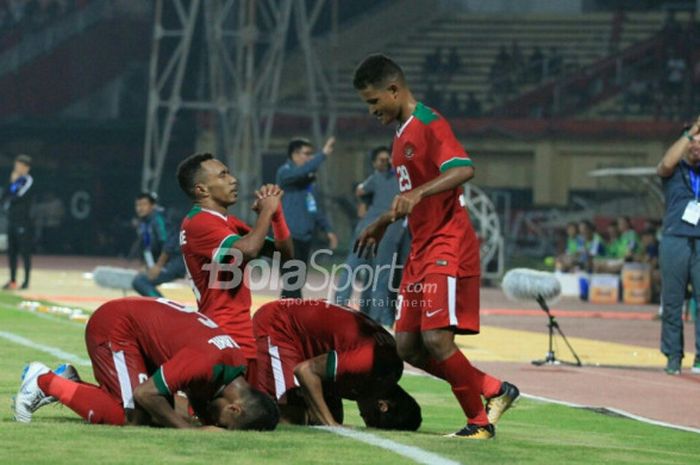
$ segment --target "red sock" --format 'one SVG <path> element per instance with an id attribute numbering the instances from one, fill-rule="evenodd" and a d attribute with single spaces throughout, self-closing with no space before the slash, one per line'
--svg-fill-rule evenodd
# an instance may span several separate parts
<path id="1" fill-rule="evenodd" d="M 125 413 L 120 401 L 115 399 L 97 386 L 90 384 L 71 381 L 50 372 L 39 377 L 37 381 L 39 387 L 45 394 L 56 397 L 62 404 L 68 407 L 90 423 L 98 424 L 123 425 L 125 421 Z"/>
<path id="2" fill-rule="evenodd" d="M 460 404 L 470 424 L 485 425 L 489 423 L 481 397 L 481 388 L 480 381 L 473 368 L 461 351 L 457 350 L 451 356 L 444 360 L 437 363 L 438 367 L 445 376 L 445 380 L 451 385 L 453 393 Z"/>
<path id="3" fill-rule="evenodd" d="M 477 383 L 481 388 L 479 393 L 488 399 L 495 396 L 500 392 L 501 385 L 501 381 L 479 370 L 470 364 L 467 359 L 467 363 L 473 371 L 473 375 L 478 381 Z M 443 364 L 429 357 L 425 369 L 425 371 L 439 378 L 446 380 L 445 374 L 443 371 Z"/>

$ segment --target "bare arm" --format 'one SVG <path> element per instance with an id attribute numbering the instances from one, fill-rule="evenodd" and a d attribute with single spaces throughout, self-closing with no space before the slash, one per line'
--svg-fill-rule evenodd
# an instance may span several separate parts
<path id="1" fill-rule="evenodd" d="M 340 426 L 335 420 L 324 398 L 322 384 L 323 379 L 326 377 L 326 368 L 328 357 L 328 353 L 305 361 L 295 367 L 294 373 L 299 382 L 301 391 L 309 408 L 311 415 L 318 419 L 323 425 L 334 426 Z"/>
<path id="2" fill-rule="evenodd" d="M 193 426 L 180 415 L 175 410 L 169 403 L 167 398 L 158 391 L 153 378 L 149 378 L 147 381 L 139 385 L 134 391 L 134 400 L 151 415 L 154 421 L 166 427 L 183 428 L 193 428 Z"/>
<path id="3" fill-rule="evenodd" d="M 685 155 L 690 145 L 691 141 L 690 139 L 698 135 L 700 131 L 700 116 L 688 131 L 688 132 L 677 139 L 665 153 L 663 157 L 657 166 L 657 175 L 661 177 L 668 177 L 672 175 L 675 169 Z"/>

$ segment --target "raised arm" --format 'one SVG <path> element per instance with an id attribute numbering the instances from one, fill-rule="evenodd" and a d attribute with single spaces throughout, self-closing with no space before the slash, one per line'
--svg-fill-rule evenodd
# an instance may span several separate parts
<path id="1" fill-rule="evenodd" d="M 690 147 L 691 141 L 697 136 L 700 131 L 700 116 L 691 127 L 668 148 L 663 157 L 657 166 L 656 170 L 659 177 L 668 177 L 672 175 L 675 169 Z"/>

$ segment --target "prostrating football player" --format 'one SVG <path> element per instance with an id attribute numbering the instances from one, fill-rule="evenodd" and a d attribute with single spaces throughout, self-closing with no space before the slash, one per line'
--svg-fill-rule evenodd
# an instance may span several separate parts
<path id="1" fill-rule="evenodd" d="M 323 300 L 281 299 L 264 305 L 254 314 L 253 323 L 258 351 L 258 374 L 256 387 L 277 399 L 284 421 L 297 424 L 315 424 L 338 426 L 343 422 L 342 398 L 356 401 L 367 426 L 388 429 L 417 430 L 421 422 L 421 410 L 416 401 L 397 384 L 403 372 L 403 363 L 397 354 L 395 340 L 385 329 L 365 315 L 349 308 L 331 304 Z"/>
<path id="2" fill-rule="evenodd" d="M 157 424 L 165 427 L 192 428 L 198 426 L 173 408 L 173 396 L 179 391 L 184 392 L 202 425 L 209 428 L 273 430 L 278 422 L 279 412 L 273 399 L 250 386 L 244 378 L 246 359 L 237 343 L 206 316 L 169 300 L 134 297 L 110 301 L 98 308 L 87 323 L 85 338 L 97 385 L 81 382 L 77 376 L 67 379 L 51 371 L 43 363 L 33 362 L 25 369 L 20 389 L 15 397 L 15 420 L 29 423 L 38 407 L 57 401 L 73 410 L 89 423 L 117 425 Z"/>
<path id="3" fill-rule="evenodd" d="M 496 434 L 494 425 L 519 395 L 517 387 L 481 371 L 472 365 L 455 343 L 456 334 L 479 334 L 480 245 L 465 209 L 466 203 L 462 186 L 475 175 L 473 162 L 455 136 L 448 122 L 435 110 L 415 99 L 399 65 L 385 55 L 373 54 L 364 59 L 355 71 L 352 83 L 371 114 L 385 125 L 398 123 L 392 147 L 392 162 L 397 174 L 400 194 L 395 197 L 391 209 L 365 228 L 358 236 L 356 248 L 359 255 L 376 248 L 391 223 L 407 217 L 412 243 L 399 290 L 395 330 L 398 352 L 403 360 L 448 382 L 466 417 L 466 426 L 449 436 L 468 439 L 490 439 Z"/>

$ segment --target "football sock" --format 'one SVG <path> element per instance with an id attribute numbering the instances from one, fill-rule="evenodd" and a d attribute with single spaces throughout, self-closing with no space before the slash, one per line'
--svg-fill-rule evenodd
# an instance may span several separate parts
<path id="1" fill-rule="evenodd" d="M 457 399 L 467 418 L 469 424 L 474 424 L 483 426 L 489 423 L 487 415 L 481 397 L 481 386 L 473 368 L 461 351 L 457 350 L 450 356 L 437 364 L 444 375 L 444 379 L 451 385 L 453 393 Z"/>
<path id="2" fill-rule="evenodd" d="M 37 380 L 39 388 L 47 395 L 54 396 L 64 405 L 68 407 L 90 423 L 98 424 L 123 425 L 125 421 L 125 412 L 120 402 L 112 397 L 97 386 L 82 382 L 78 383 L 61 377 L 51 372 L 40 376 Z"/>
<path id="3" fill-rule="evenodd" d="M 501 388 L 501 381 L 481 371 L 475 367 L 465 358 L 467 364 L 473 372 L 472 376 L 477 379 L 477 384 L 481 387 L 480 392 L 482 395 L 488 399 L 498 395 Z M 425 370 L 426 371 L 436 377 L 446 380 L 445 374 L 443 371 L 443 364 L 432 358 L 428 358 Z"/>

